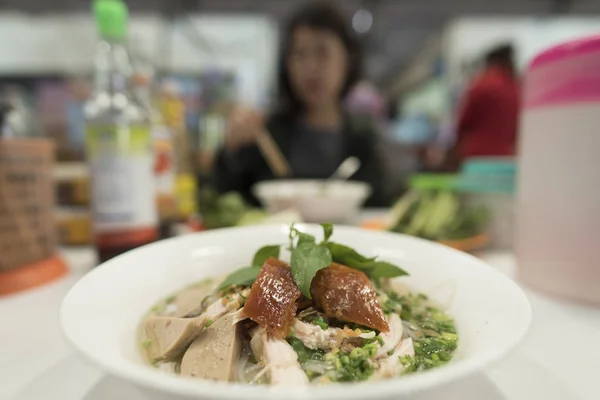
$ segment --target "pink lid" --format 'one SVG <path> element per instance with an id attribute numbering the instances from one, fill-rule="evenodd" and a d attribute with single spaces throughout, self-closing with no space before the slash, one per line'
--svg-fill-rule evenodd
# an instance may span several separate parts
<path id="1" fill-rule="evenodd" d="M 530 65 L 525 77 L 524 83 L 523 104 L 526 109 L 542 107 L 583 103 L 600 103 L 600 35 L 595 35 L 561 44 L 544 51 L 535 57 Z"/>
<path id="2" fill-rule="evenodd" d="M 600 34 L 588 37 L 582 38 L 563 43 L 545 50 L 537 55 L 530 64 L 529 69 L 530 70 L 549 64 L 572 57 L 579 56 L 594 52 L 600 52 Z"/>

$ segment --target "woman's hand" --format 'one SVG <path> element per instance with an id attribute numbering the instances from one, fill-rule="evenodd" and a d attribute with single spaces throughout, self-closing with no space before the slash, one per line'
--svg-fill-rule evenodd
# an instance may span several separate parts
<path id="1" fill-rule="evenodd" d="M 227 125 L 225 137 L 225 146 L 228 151 L 234 151 L 241 147 L 255 142 L 258 135 L 263 128 L 263 117 L 261 113 L 255 109 L 244 107 L 235 107 L 231 113 Z"/>

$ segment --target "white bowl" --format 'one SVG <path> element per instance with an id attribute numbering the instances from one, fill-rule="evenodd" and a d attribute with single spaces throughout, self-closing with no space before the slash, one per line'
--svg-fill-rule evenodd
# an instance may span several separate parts
<path id="1" fill-rule="evenodd" d="M 404 267 L 412 276 L 401 279 L 412 288 L 426 293 L 442 304 L 455 319 L 459 337 L 459 344 L 455 358 L 445 367 L 384 381 L 299 388 L 256 386 L 203 381 L 169 375 L 143 363 L 139 352 L 137 332 L 142 317 L 154 303 L 187 285 L 209 276 L 219 275 L 247 264 L 258 247 L 265 244 L 288 243 L 288 226 L 272 225 L 224 229 L 184 236 L 149 245 L 132 251 L 103 264 L 80 280 L 65 297 L 60 310 L 60 322 L 67 339 L 76 350 L 98 367 L 137 386 L 153 399 L 271 399 L 275 400 L 286 399 L 371 399 L 397 397 L 459 379 L 475 372 L 503 356 L 521 340 L 530 324 L 531 310 L 526 296 L 513 281 L 476 258 L 435 243 L 394 233 L 369 231 L 351 227 L 336 227 L 333 240 L 353 247 L 367 255 L 375 255 Z M 320 236 L 320 226 L 300 224 L 298 229 Z"/>
<path id="2" fill-rule="evenodd" d="M 298 210 L 305 222 L 349 222 L 357 215 L 362 205 L 371 193 L 370 186 L 365 183 L 353 181 L 301 180 L 274 180 L 257 183 L 253 188 L 253 192 L 270 213 L 292 208 Z"/>

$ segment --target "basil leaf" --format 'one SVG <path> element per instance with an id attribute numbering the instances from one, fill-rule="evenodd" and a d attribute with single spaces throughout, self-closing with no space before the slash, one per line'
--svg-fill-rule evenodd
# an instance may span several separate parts
<path id="1" fill-rule="evenodd" d="M 295 230 L 295 223 L 292 222 L 289 229 L 289 246 L 288 250 L 291 251 L 294 247 L 294 240 L 298 232 L 296 228 Z"/>
<path id="2" fill-rule="evenodd" d="M 313 279 L 318 271 L 330 265 L 332 261 L 332 256 L 328 248 L 323 245 L 316 245 L 313 243 L 302 243 L 292 250 L 290 263 L 293 277 L 300 290 L 307 298 L 311 299 L 310 287 Z"/>
<path id="3" fill-rule="evenodd" d="M 261 268 L 253 266 L 254 267 L 247 267 L 239 269 L 230 274 L 219 286 L 216 291 L 220 291 L 230 286 L 235 285 L 250 286 L 256 279 L 260 272 Z"/>
<path id="4" fill-rule="evenodd" d="M 373 262 L 376 258 L 368 258 L 355 251 L 355 250 L 347 246 L 337 243 L 333 242 L 329 242 L 324 244 L 330 251 L 332 256 L 332 260 L 337 263 L 345 265 L 349 267 L 361 270 L 366 270 L 370 269 L 369 263 Z"/>
<path id="5" fill-rule="evenodd" d="M 297 239 L 298 237 L 297 246 L 306 243 L 316 244 L 316 240 L 314 236 L 298 231 L 297 232 Z"/>
<path id="6" fill-rule="evenodd" d="M 329 223 L 322 223 L 321 225 L 323 229 L 324 235 L 323 243 L 328 242 L 329 238 L 332 236 L 334 227 L 333 228 L 333 224 Z"/>
<path id="7" fill-rule="evenodd" d="M 367 263 L 368 269 L 366 272 L 371 279 L 390 278 L 401 276 L 408 275 L 408 273 L 399 267 L 388 262 L 382 261 L 374 261 Z"/>
<path id="8" fill-rule="evenodd" d="M 272 257 L 275 258 L 279 258 L 280 250 L 280 245 L 267 245 L 269 246 L 264 246 L 259 249 L 255 254 L 252 262 L 252 266 L 257 267 L 262 267 L 266 260 Z"/>

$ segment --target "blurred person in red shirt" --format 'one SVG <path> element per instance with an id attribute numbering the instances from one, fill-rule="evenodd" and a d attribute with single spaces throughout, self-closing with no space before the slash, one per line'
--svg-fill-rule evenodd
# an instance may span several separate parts
<path id="1" fill-rule="evenodd" d="M 492 49 L 486 56 L 484 69 L 471 83 L 466 92 L 461 105 L 457 129 L 457 140 L 451 156 L 455 164 L 459 164 L 467 158 L 475 156 L 511 156 L 515 154 L 519 112 L 520 85 L 516 74 L 513 45 L 505 44 Z"/>

